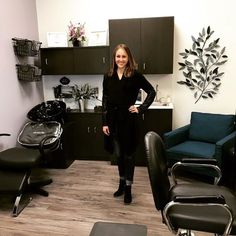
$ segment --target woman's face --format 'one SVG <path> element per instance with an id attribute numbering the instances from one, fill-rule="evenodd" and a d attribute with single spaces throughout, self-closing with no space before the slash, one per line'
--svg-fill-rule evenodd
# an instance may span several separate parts
<path id="1" fill-rule="evenodd" d="M 115 57 L 115 62 L 119 70 L 120 69 L 125 69 L 126 66 L 128 62 L 128 56 L 126 52 L 123 48 L 119 48 L 116 52 Z"/>

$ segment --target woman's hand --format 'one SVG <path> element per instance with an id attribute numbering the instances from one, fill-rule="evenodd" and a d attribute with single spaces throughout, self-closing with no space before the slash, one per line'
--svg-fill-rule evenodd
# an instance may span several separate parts
<path id="1" fill-rule="evenodd" d="M 103 126 L 102 129 L 104 134 L 108 136 L 110 135 L 109 127 L 107 126 Z"/>
<path id="2" fill-rule="evenodd" d="M 128 112 L 135 113 L 139 113 L 139 110 L 137 108 L 137 106 L 136 108 L 133 104 L 132 106 L 130 106 L 128 110 L 130 111 Z"/>

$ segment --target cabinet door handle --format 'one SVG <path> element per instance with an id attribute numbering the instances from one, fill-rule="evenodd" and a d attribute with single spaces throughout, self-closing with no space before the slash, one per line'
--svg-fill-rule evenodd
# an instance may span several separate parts
<path id="1" fill-rule="evenodd" d="M 48 60 L 49 59 L 45 58 L 45 64 L 48 65 Z"/>
<path id="2" fill-rule="evenodd" d="M 145 119 L 145 115 L 143 113 L 142 115 L 142 119 L 144 120 Z"/>
<path id="3" fill-rule="evenodd" d="M 103 64 L 107 63 L 106 62 L 106 58 L 104 56 L 102 59 Z"/>
<path id="4" fill-rule="evenodd" d="M 94 129 L 94 133 L 98 132 L 97 131 L 95 126 Z"/>
<path id="5" fill-rule="evenodd" d="M 143 63 L 143 70 L 147 69 L 146 68 L 146 63 Z"/>
<path id="6" fill-rule="evenodd" d="M 90 127 L 87 127 L 87 132 L 90 133 Z"/>

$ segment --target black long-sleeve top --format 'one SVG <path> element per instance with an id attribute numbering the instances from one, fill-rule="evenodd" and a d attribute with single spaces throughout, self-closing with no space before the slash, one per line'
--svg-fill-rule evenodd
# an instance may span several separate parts
<path id="1" fill-rule="evenodd" d="M 137 71 L 130 77 L 125 77 L 124 74 L 121 80 L 118 77 L 117 73 L 113 74 L 112 76 L 104 75 L 103 86 L 103 96 L 102 100 L 103 112 L 103 126 L 108 125 L 107 118 L 107 112 L 112 109 L 117 108 L 115 107 L 127 109 L 131 106 L 135 104 L 140 89 L 144 90 L 147 94 L 146 98 L 142 104 L 138 107 L 139 113 L 143 113 L 150 106 L 154 99 L 156 94 L 154 88 L 142 74 Z"/>

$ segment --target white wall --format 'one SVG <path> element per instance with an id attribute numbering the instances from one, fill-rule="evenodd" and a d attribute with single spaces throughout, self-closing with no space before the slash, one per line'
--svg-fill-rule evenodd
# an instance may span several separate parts
<path id="1" fill-rule="evenodd" d="M 209 0 L 205 1 L 196 1 L 198 2 L 190 1 L 194 4 L 188 4 L 189 1 L 180 1 L 181 5 L 184 2 L 184 6 L 189 6 L 189 8 L 183 7 L 181 12 L 176 12 L 176 29 L 175 51 L 176 53 L 174 61 L 175 64 L 174 69 L 173 94 L 173 98 L 175 106 L 174 115 L 174 126 L 180 126 L 188 122 L 191 111 L 199 111 L 217 113 L 229 113 L 234 114 L 236 110 L 236 81 L 234 73 L 234 68 L 236 61 L 235 55 L 236 51 L 236 44 L 235 46 L 236 34 L 234 24 L 236 17 L 233 9 L 236 7 L 236 2 L 232 0 L 228 0 L 224 2 L 218 0 L 216 1 Z M 220 38 L 219 44 L 222 46 L 226 46 L 226 53 L 229 59 L 227 63 L 220 68 L 225 74 L 222 79 L 222 85 L 219 92 L 214 99 L 200 100 L 196 105 L 193 94 L 190 90 L 183 86 L 178 85 L 176 81 L 183 79 L 182 72 L 178 71 L 178 67 L 177 62 L 181 60 L 181 57 L 177 54 L 186 48 L 190 48 L 192 44 L 191 35 L 198 36 L 198 34 L 205 25 L 206 28 L 209 24 L 214 31 L 213 37 L 215 39 Z"/>
<path id="2" fill-rule="evenodd" d="M 236 108 L 235 90 L 236 84 L 233 67 L 236 63 L 235 55 L 236 51 L 235 38 L 236 40 L 236 33 L 233 26 L 236 19 L 235 13 L 236 1 L 232 0 L 223 1 L 219 0 L 201 0 L 197 1 L 189 0 L 168 0 L 164 1 L 156 0 L 147 0 L 144 2 L 122 0 L 118 1 L 110 0 L 102 0 L 98 1 L 92 0 L 36 0 L 38 17 L 39 37 L 45 46 L 47 46 L 47 40 L 46 36 L 47 32 L 67 32 L 67 26 L 70 20 L 82 22 L 86 22 L 87 33 L 94 30 L 108 30 L 108 19 L 171 16 L 175 17 L 174 65 L 174 73 L 171 75 L 148 75 L 147 77 L 154 86 L 157 82 L 162 96 L 171 95 L 174 104 L 173 127 L 178 127 L 189 122 L 191 111 L 202 111 L 220 113 L 234 113 Z M 214 35 L 215 39 L 219 37 L 221 46 L 226 46 L 226 53 L 229 58 L 228 62 L 221 68 L 225 73 L 220 91 L 214 99 L 200 100 L 196 105 L 192 92 L 187 88 L 177 84 L 177 81 L 183 79 L 182 73 L 179 69 L 178 62 L 183 59 L 178 55 L 186 48 L 190 48 L 192 43 L 190 35 L 197 36 L 203 27 L 209 26 L 215 31 Z M 50 85 L 45 83 L 43 86 L 50 90 Z M 101 76 L 97 78 L 101 83 Z"/>
<path id="3" fill-rule="evenodd" d="M 12 39 L 13 37 L 33 39 L 38 39 L 38 31 L 37 22 L 36 5 L 35 0 L 23 0 L 19 1 L 11 0 L 6 1 L 0 0 L 0 56 L 1 60 L 0 67 L 0 114 L 1 118 L 0 127 L 0 133 L 6 132 L 7 133 L 11 133 L 12 137 L 0 137 L 0 150 L 17 145 L 16 144 L 16 138 L 21 127 L 25 121 L 26 117 L 26 114 L 30 108 L 42 101 L 42 82 L 34 83 L 25 83 L 19 82 L 17 78 L 15 65 L 18 61 L 13 52 Z"/>

